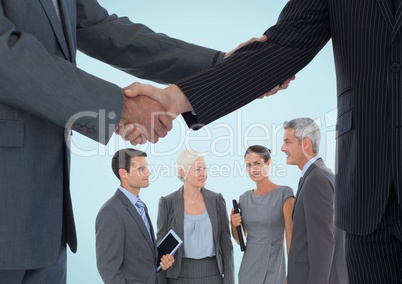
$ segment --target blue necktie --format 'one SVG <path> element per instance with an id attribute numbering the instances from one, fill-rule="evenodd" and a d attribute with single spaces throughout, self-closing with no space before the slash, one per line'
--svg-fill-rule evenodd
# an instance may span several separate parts
<path id="1" fill-rule="evenodd" d="M 149 235 L 152 241 L 152 239 L 150 229 L 150 225 L 147 216 L 146 217 L 145 205 L 140 199 L 139 197 L 135 205 L 138 209 L 140 215 L 148 231 Z"/>

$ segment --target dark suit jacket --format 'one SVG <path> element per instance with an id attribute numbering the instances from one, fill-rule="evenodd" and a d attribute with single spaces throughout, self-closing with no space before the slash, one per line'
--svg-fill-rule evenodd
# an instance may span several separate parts
<path id="1" fill-rule="evenodd" d="M 150 222 L 152 241 L 142 219 L 135 207 L 125 195 L 118 189 L 113 197 L 112 197 L 103 205 L 98 214 L 96 220 L 96 253 L 98 270 L 104 283 L 108 284 L 117 283 L 144 283 L 155 284 L 156 280 L 157 254 L 157 249 L 155 244 L 153 227 L 146 207 L 146 213 Z"/>
<path id="2" fill-rule="evenodd" d="M 400 201 L 402 193 L 402 104 L 401 94 L 402 34 L 400 30 L 402 23 L 402 7 L 393 15 L 391 0 L 292 0 L 287 3 L 280 16 L 276 25 L 266 31 L 269 43 L 254 43 L 246 47 L 234 56 L 194 76 L 177 83 L 187 96 L 194 107 L 199 123 L 206 124 L 248 103 L 291 76 L 307 65 L 328 41 L 332 39 L 337 78 L 338 104 L 336 162 L 335 178 L 337 189 L 335 193 L 336 215 L 336 224 L 347 232 L 362 235 L 369 234 L 377 227 L 385 210 L 390 187 L 393 181 Z M 196 123 L 188 118 L 188 124 Z"/>
<path id="3" fill-rule="evenodd" d="M 321 159 L 319 159 L 307 169 L 299 186 L 295 201 L 293 216 L 293 223 L 292 240 L 289 253 L 288 262 L 288 273 L 287 280 L 289 284 L 312 284 L 316 283 L 347 284 L 348 281 L 344 245 L 344 232 L 335 227 L 333 207 L 334 203 L 334 176 L 330 169 L 329 170 Z"/>
<path id="4" fill-rule="evenodd" d="M 77 248 L 69 189 L 69 142 L 70 128 L 102 143 L 106 143 L 111 135 L 109 131 L 120 119 L 123 95 L 120 87 L 90 75 L 75 67 L 76 49 L 137 76 L 167 83 L 202 69 L 211 64 L 217 52 L 182 42 L 154 32 L 145 26 L 131 23 L 128 19 L 110 15 L 94 0 L 59 0 L 62 20 L 58 20 L 52 0 L 0 0 L 0 181 L 0 269 L 32 269 L 46 266 L 55 261 L 60 250 L 64 215 L 66 240 L 73 252 Z"/>
<path id="5" fill-rule="evenodd" d="M 225 202 L 221 194 L 216 193 L 203 188 L 201 190 L 203 195 L 207 210 L 212 226 L 215 249 L 218 268 L 221 274 L 224 275 L 223 284 L 234 284 L 234 271 L 233 248 L 230 236 L 229 222 Z M 184 213 L 183 186 L 180 189 L 166 196 L 160 198 L 159 205 L 157 223 L 158 230 L 157 233 L 157 241 L 161 240 L 170 229 L 173 229 L 184 242 Z M 172 267 L 165 271 L 158 272 L 158 283 L 162 284 L 166 283 L 166 277 L 171 278 L 176 278 L 180 275 L 183 252 L 183 245 L 178 250 L 175 256 L 175 261 Z"/>

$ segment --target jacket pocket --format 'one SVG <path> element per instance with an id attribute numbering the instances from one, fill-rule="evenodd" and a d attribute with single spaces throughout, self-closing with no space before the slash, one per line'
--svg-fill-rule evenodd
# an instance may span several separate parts
<path id="1" fill-rule="evenodd" d="M 344 113 L 340 116 L 339 116 L 337 120 L 336 131 L 336 138 L 337 138 L 348 132 L 352 129 L 352 111 L 350 108 L 350 110 Z"/>
<path id="2" fill-rule="evenodd" d="M 341 92 L 338 96 L 337 104 L 338 110 L 338 117 L 342 116 L 344 113 L 351 109 L 351 103 L 352 87 L 348 87 L 348 88 Z"/>
<path id="3" fill-rule="evenodd" d="M 341 92 L 338 96 L 337 106 L 338 108 L 338 115 L 336 129 L 336 138 L 346 133 L 352 129 L 352 113 L 353 115 L 352 106 L 352 87 L 348 87 L 348 88 Z"/>
<path id="4" fill-rule="evenodd" d="M 0 147 L 21 147 L 24 145 L 25 135 L 25 124 L 23 121 L 7 120 L 0 120 Z"/>

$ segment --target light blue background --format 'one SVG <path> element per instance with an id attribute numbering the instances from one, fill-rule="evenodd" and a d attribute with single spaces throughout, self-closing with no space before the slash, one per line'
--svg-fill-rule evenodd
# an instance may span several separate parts
<path id="1" fill-rule="evenodd" d="M 151 184 L 148 188 L 141 190 L 141 198 L 147 204 L 155 228 L 159 197 L 178 189 L 181 185 L 175 174 L 175 162 L 181 150 L 188 146 L 204 153 L 210 170 L 206 188 L 222 193 L 226 200 L 228 213 L 231 209 L 232 199 L 237 198 L 246 190 L 254 188 L 254 183 L 246 176 L 243 159 L 243 153 L 248 146 L 254 144 L 263 144 L 272 150 L 272 158 L 271 177 L 274 182 L 290 186 L 296 190 L 300 172 L 296 166 L 286 166 L 285 156 L 280 150 L 283 132 L 282 127 L 283 121 L 302 116 L 308 116 L 316 120 L 322 127 L 321 155 L 329 167 L 334 169 L 336 102 L 336 87 L 331 44 L 327 45 L 310 65 L 300 72 L 287 90 L 280 92 L 274 96 L 252 102 L 243 108 L 216 121 L 198 132 L 188 131 L 181 117 L 175 120 L 173 129 L 166 137 L 156 144 L 144 144 L 140 148 L 148 153 L 148 161 L 152 171 Z M 99 1 L 109 12 L 128 17 L 134 22 L 144 23 L 155 31 L 190 42 L 223 51 L 227 51 L 254 36 L 259 36 L 269 27 L 275 23 L 281 10 L 287 1 L 283 0 L 252 0 L 248 1 L 230 0 L 206 0 L 200 1 L 178 0 L 167 1 L 157 0 L 104 0 Z M 115 135 L 107 146 L 102 146 L 74 132 L 72 143 L 72 159 L 71 190 L 76 221 L 78 240 L 78 250 L 76 254 L 68 253 L 68 283 L 102 283 L 96 268 L 95 247 L 95 219 L 99 209 L 105 201 L 113 195 L 119 184 L 110 167 L 111 156 L 119 149 L 132 146 Z M 135 81 L 145 82 L 79 53 L 78 58 L 78 66 L 88 72 L 124 87 Z M 234 241 L 236 279 L 242 255 L 237 244 Z"/>

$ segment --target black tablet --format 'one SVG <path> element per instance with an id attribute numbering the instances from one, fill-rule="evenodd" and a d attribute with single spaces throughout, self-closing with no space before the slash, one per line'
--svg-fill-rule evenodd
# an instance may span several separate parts
<path id="1" fill-rule="evenodd" d="M 173 255 L 182 244 L 183 242 L 180 238 L 174 231 L 172 228 L 165 236 L 157 245 L 158 249 L 158 254 L 157 271 L 160 271 L 161 267 L 160 265 L 161 259 L 164 255 L 168 254 Z"/>

